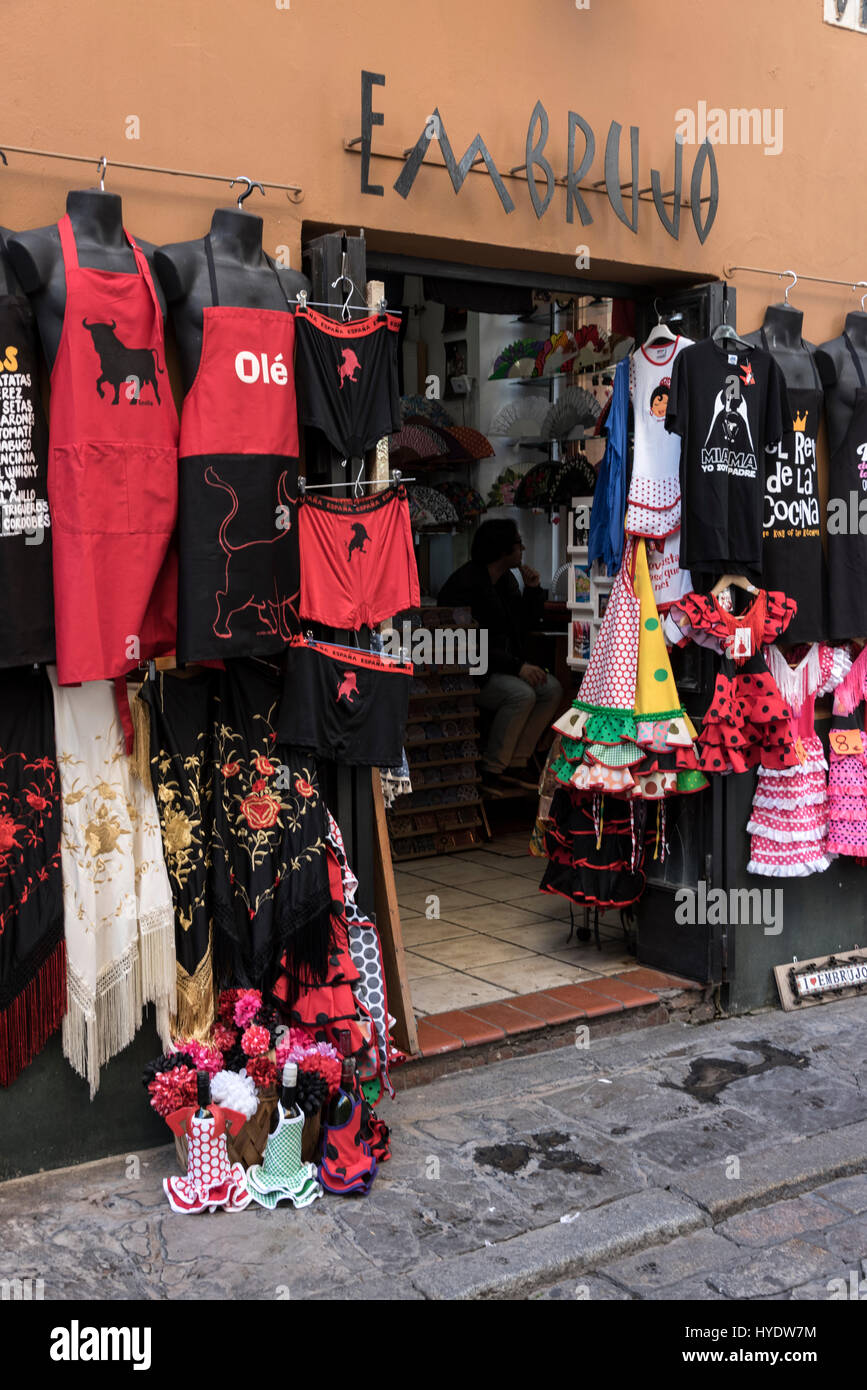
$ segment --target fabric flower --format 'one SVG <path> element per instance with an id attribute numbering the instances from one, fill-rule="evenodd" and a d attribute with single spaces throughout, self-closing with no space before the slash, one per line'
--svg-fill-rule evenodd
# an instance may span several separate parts
<path id="1" fill-rule="evenodd" d="M 238 1041 L 240 1035 L 238 1029 L 223 1022 L 217 1022 L 214 1026 L 212 1035 L 214 1044 L 222 1054 L 232 1049 Z"/>
<path id="2" fill-rule="evenodd" d="M 238 991 L 233 1013 L 234 1024 L 243 1029 L 249 1025 L 262 1006 L 262 996 L 260 991 L 254 990 Z"/>
<path id="3" fill-rule="evenodd" d="M 330 1057 L 317 1050 L 323 1045 L 316 1045 L 315 1049 L 306 1052 L 298 1062 L 299 1074 L 303 1073 L 314 1072 L 320 1075 L 327 1086 L 330 1095 L 335 1094 L 339 1088 L 342 1068 L 340 1059 Z"/>
<path id="4" fill-rule="evenodd" d="M 243 992 L 238 989 L 227 989 L 220 992 L 218 1004 L 218 1016 L 221 1022 L 230 1025 L 234 1023 L 234 1011 L 235 1003 Z"/>
<path id="5" fill-rule="evenodd" d="M 151 1097 L 150 1103 L 153 1109 L 164 1118 L 180 1108 L 196 1104 L 197 1098 L 197 1078 L 195 1070 L 185 1066 L 180 1066 L 158 1074 L 147 1087 Z"/>
<path id="6" fill-rule="evenodd" d="M 314 1045 L 314 1037 L 303 1028 L 289 1027 L 284 1033 L 276 1050 L 276 1055 L 278 1071 L 282 1074 L 282 1070 L 287 1060 L 298 1060 L 295 1056 L 289 1056 L 291 1050 L 297 1048 L 301 1051 Z"/>
<path id="7" fill-rule="evenodd" d="M 192 1064 L 196 1070 L 204 1070 L 212 1077 L 222 1070 L 224 1065 L 222 1053 L 216 1046 L 211 1046 L 194 1039 L 180 1041 L 179 1045 L 192 1060 Z"/>
<path id="8" fill-rule="evenodd" d="M 262 756 L 257 756 L 254 760 L 253 764 L 256 770 L 265 776 L 270 776 L 274 774 L 276 770 L 270 760 Z"/>
<path id="9" fill-rule="evenodd" d="M 320 1073 L 312 1071 L 301 1071 L 298 1076 L 297 1097 L 297 1103 L 305 1116 L 311 1116 L 323 1107 L 331 1094 L 327 1083 Z"/>
<path id="10" fill-rule="evenodd" d="M 277 1072 L 275 1064 L 266 1056 L 258 1056 L 248 1061 L 246 1068 L 247 1076 L 251 1078 L 258 1087 L 265 1088 L 275 1086 L 277 1079 Z"/>
<path id="11" fill-rule="evenodd" d="M 195 1069 L 193 1058 L 186 1052 L 179 1051 L 164 1054 L 159 1058 L 147 1064 L 144 1070 L 142 1080 L 146 1089 L 158 1074 L 183 1066 Z"/>
<path id="12" fill-rule="evenodd" d="M 259 1101 L 254 1080 L 243 1072 L 223 1070 L 213 1078 L 211 1088 L 212 1097 L 216 1104 L 240 1112 L 248 1120 L 254 1116 L 258 1108 Z"/>
<path id="13" fill-rule="evenodd" d="M 220 770 L 225 779 L 238 773 L 240 769 L 240 763 L 233 761 L 229 761 L 222 765 Z"/>
<path id="14" fill-rule="evenodd" d="M 295 791 L 306 800 L 315 795 L 315 789 L 308 780 L 298 777 L 294 781 Z"/>
<path id="15" fill-rule="evenodd" d="M 256 1057 L 267 1053 L 270 1048 L 270 1035 L 267 1029 L 258 1025 L 250 1025 L 243 1034 L 241 1040 L 241 1046 L 245 1054 L 249 1057 Z"/>

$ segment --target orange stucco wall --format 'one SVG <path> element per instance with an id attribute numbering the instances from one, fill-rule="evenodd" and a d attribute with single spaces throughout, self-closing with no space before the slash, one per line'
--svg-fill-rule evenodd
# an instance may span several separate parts
<path id="1" fill-rule="evenodd" d="M 276 191 L 248 203 L 265 214 L 267 246 L 286 245 L 298 265 L 302 222 L 365 227 L 368 237 L 404 249 L 480 261 L 510 258 L 571 271 L 575 245 L 586 241 L 593 260 L 720 276 L 726 263 L 741 262 L 867 280 L 864 216 L 865 125 L 862 117 L 867 35 L 835 30 L 822 22 L 822 0 L 591 0 L 586 10 L 567 0 L 150 0 L 140 6 L 111 0 L 8 0 L 4 7 L 3 114 L 0 142 L 165 165 L 300 183 L 305 198 L 295 207 Z M 438 105 L 457 156 L 480 130 L 501 170 L 522 162 L 528 120 L 536 99 L 544 100 L 552 124 L 547 153 L 558 174 L 565 170 L 567 112 L 576 109 L 594 126 L 598 151 L 590 178 L 598 179 L 610 120 L 641 127 L 641 187 L 654 164 L 670 187 L 676 110 L 705 101 L 709 106 L 783 109 L 784 147 L 776 158 L 753 146 L 716 146 L 721 188 L 719 216 L 704 247 L 699 244 L 686 209 L 679 244 L 665 234 L 650 203 L 641 203 L 638 236 L 618 223 L 604 196 L 589 195 L 594 225 L 566 224 L 562 188 L 541 223 L 535 219 L 524 183 L 509 182 L 517 210 L 507 217 L 488 178 L 471 175 L 457 197 L 443 169 L 423 169 L 407 202 L 392 191 L 399 163 L 374 158 L 371 177 L 386 187 L 383 199 L 360 194 L 361 160 L 343 149 L 344 140 L 359 133 L 361 67 L 385 73 L 388 85 L 373 92 L 386 124 L 374 131 L 374 148 L 399 150 L 414 144 L 429 113 Z M 126 223 L 133 233 L 157 243 L 203 235 L 213 206 L 229 200 L 219 186 L 109 169 L 108 187 L 124 195 Z M 53 221 L 62 213 L 66 189 L 94 183 L 87 168 L 13 155 L 0 174 L 0 221 L 15 229 Z M 836 333 L 855 296 L 841 288 L 798 286 L 807 336 L 817 342 Z M 781 297 L 779 283 L 738 275 L 741 330 L 756 326 L 765 303 Z M 125 138 L 130 116 L 140 120 L 140 139 Z M 686 148 L 685 169 L 691 169 L 696 147 Z"/>

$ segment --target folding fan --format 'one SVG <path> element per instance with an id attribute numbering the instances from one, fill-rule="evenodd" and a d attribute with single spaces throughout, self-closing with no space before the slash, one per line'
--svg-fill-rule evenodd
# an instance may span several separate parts
<path id="1" fill-rule="evenodd" d="M 535 397 L 507 403 L 497 411 L 491 421 L 488 431 L 489 435 L 517 438 L 528 438 L 541 437 L 541 427 L 550 407 L 547 401 Z"/>

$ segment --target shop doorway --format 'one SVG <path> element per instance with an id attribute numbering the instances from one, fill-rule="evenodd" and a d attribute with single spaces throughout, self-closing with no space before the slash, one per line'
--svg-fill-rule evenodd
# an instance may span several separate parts
<path id="1" fill-rule="evenodd" d="M 424 621 L 432 628 L 467 616 L 435 606 L 446 581 L 468 561 L 478 524 L 496 517 L 515 521 L 525 548 L 525 559 L 549 592 L 542 620 L 528 637 L 527 660 L 552 674 L 562 686 L 561 709 L 570 707 L 587 661 L 582 636 L 602 619 L 606 594 L 582 579 L 573 502 L 590 499 L 593 486 L 579 487 L 581 468 L 597 469 L 605 446 L 589 418 L 570 423 L 583 393 L 605 406 L 617 360 L 643 340 L 660 314 L 684 337 L 702 338 L 735 309 L 730 289 L 717 282 L 672 290 L 669 285 L 573 281 L 388 255 L 367 249 L 367 278 L 384 280 L 388 304 L 403 309 L 402 362 L 405 426 L 396 457 L 413 486 L 426 489 L 417 532 Z M 407 739 L 412 794 L 395 796 L 387 817 L 405 954 L 406 976 L 414 1012 L 429 1038 L 454 1011 L 497 1010 L 520 1015 L 534 993 L 550 1001 L 581 988 L 615 1000 L 622 980 L 641 963 L 704 984 L 720 981 L 724 951 L 713 926 L 691 932 L 686 943 L 674 924 L 674 893 L 700 876 L 713 883 L 713 864 L 720 861 L 723 819 L 718 788 L 668 809 L 668 856 L 652 863 L 644 896 L 634 912 L 593 910 L 537 890 L 546 861 L 529 853 L 539 795 L 535 787 L 551 735 L 542 735 L 528 758 L 506 771 L 503 785 L 491 790 L 482 778 L 489 720 L 475 698 L 472 666 L 434 660 L 420 670 L 414 689 Z M 711 685 L 712 658 L 695 647 L 674 655 L 676 681 L 692 718 L 701 717 Z M 558 352 L 558 334 L 581 341 L 584 354 L 568 373 L 532 371 L 529 359 Z M 438 432 L 453 426 L 465 450 L 437 447 Z M 545 494 L 544 484 L 559 471 L 567 478 L 566 491 Z"/>

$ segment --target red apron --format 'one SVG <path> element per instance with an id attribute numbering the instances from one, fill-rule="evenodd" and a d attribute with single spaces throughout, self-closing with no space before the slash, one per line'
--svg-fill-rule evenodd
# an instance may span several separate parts
<path id="1" fill-rule="evenodd" d="M 183 405 L 179 453 L 179 582 L 178 659 L 185 662 L 277 653 L 299 629 L 298 604 L 300 586 L 297 517 L 298 433 L 294 378 L 295 318 L 290 311 L 221 305 L 210 239 L 204 241 L 210 276 L 212 304 L 203 308 L 203 339 L 198 370 Z M 286 297 L 273 263 L 269 259 L 281 296 Z"/>
<path id="2" fill-rule="evenodd" d="M 58 223 L 66 277 L 66 307 L 61 339 L 51 378 L 48 491 L 52 522 L 58 678 L 60 685 L 121 676 L 143 661 L 175 650 L 178 560 L 171 544 L 177 513 L 177 415 L 166 372 L 162 315 L 146 259 L 127 232 L 139 273 L 120 273 L 80 267 L 69 215 Z"/>

